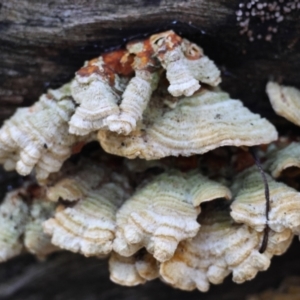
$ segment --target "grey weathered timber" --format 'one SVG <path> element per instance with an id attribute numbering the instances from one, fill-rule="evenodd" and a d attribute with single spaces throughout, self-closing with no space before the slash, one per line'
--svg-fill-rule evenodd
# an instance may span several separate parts
<path id="1" fill-rule="evenodd" d="M 57 87 L 72 78 L 75 72 L 85 61 L 113 48 L 123 46 L 128 40 L 144 37 L 152 33 L 172 28 L 177 32 L 202 46 L 206 54 L 217 62 L 222 71 L 222 87 L 234 97 L 242 99 L 253 111 L 258 112 L 272 120 L 282 132 L 290 132 L 297 133 L 298 129 L 273 113 L 264 92 L 265 85 L 268 79 L 272 78 L 300 88 L 300 21 L 299 10 L 292 13 L 278 25 L 278 31 L 268 43 L 264 39 L 251 42 L 239 33 L 240 29 L 236 20 L 236 11 L 242 1 L 232 0 L 103 0 L 94 1 L 80 0 L 0 0 L 0 122 L 12 114 L 16 107 L 27 105 L 36 101 L 40 94 L 51 88 Z M 156 280 L 143 286 L 132 288 L 119 287 L 108 280 L 107 262 L 68 253 L 55 254 L 43 263 L 39 263 L 31 256 L 20 257 L 0 265 L 0 299 L 104 299 L 146 299 L 164 300 L 169 299 L 180 299 L 227 300 L 244 299 L 245 295 L 257 292 L 265 288 L 278 285 L 285 276 L 299 274 L 300 269 L 299 250 L 299 242 L 296 241 L 286 255 L 274 259 L 270 270 L 259 274 L 255 280 L 242 285 L 233 284 L 228 277 L 222 286 L 212 287 L 210 293 L 204 294 L 197 291 L 190 293 L 173 289 Z M 6 175 L 1 171 L 0 178 L 1 192 L 9 187 L 11 178 L 16 183 L 14 174 Z"/>
<path id="2" fill-rule="evenodd" d="M 300 33 L 299 10 L 291 14 L 278 25 L 278 31 L 274 36 L 272 42 L 257 40 L 251 43 L 246 37 L 239 34 L 240 29 L 236 20 L 236 12 L 241 1 L 231 0 L 211 0 L 207 1 L 183 0 L 133 0 L 129 1 L 115 0 L 89 1 L 56 0 L 52 1 L 34 0 L 0 0 L 0 104 L 2 108 L 0 114 L 2 118 L 11 113 L 14 107 L 31 103 L 50 87 L 56 87 L 69 80 L 86 59 L 90 59 L 113 47 L 121 47 L 128 39 L 141 38 L 150 33 L 171 28 L 203 46 L 206 53 L 216 61 L 223 71 L 223 87 L 235 97 L 239 97 L 253 109 L 267 116 L 273 116 L 262 102 L 266 102 L 264 87 L 269 77 L 282 80 L 286 83 L 300 86 L 299 80 L 300 60 L 300 46 L 299 37 Z"/>

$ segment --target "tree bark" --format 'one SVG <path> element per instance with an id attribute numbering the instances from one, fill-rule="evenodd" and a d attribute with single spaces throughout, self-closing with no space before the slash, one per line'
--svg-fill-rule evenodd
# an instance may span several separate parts
<path id="1" fill-rule="evenodd" d="M 236 13 L 243 1 L 209 0 L 205 1 L 187 0 L 104 0 L 98 1 L 76 0 L 55 0 L 51 1 L 35 0 L 0 0 L 0 121 L 12 114 L 16 107 L 29 105 L 48 89 L 57 87 L 71 79 L 78 68 L 88 59 L 99 56 L 103 52 L 118 47 L 122 47 L 129 40 L 145 37 L 152 33 L 171 29 L 202 46 L 206 54 L 215 61 L 222 70 L 223 88 L 236 98 L 242 99 L 248 107 L 273 121 L 282 133 L 292 132 L 296 134 L 298 129 L 273 113 L 264 91 L 267 80 L 272 78 L 300 88 L 300 33 L 299 10 L 291 13 L 283 22 L 279 23 L 271 42 L 267 42 L 264 38 L 250 42 L 245 35 L 241 35 Z M 92 258 L 87 259 L 81 256 L 67 253 L 55 254 L 47 261 L 40 263 L 30 256 L 19 257 L 0 266 L 0 299 L 7 299 L 177 299 L 236 299 L 244 299 L 246 294 L 253 293 L 270 286 L 276 286 L 286 275 L 299 273 L 300 268 L 299 251 L 299 244 L 295 243 L 285 256 L 273 259 L 273 264 L 268 272 L 259 274 L 257 278 L 251 282 L 241 285 L 235 285 L 228 278 L 223 285 L 211 288 L 210 293 L 202 294 L 198 292 L 187 293 L 173 289 L 156 280 L 141 287 L 130 288 L 120 287 L 110 282 L 106 262 Z M 1 174 L 0 181 L 3 191 L 9 184 L 10 177 L 16 180 L 14 175 L 5 175 Z M 263 25 L 256 30 L 263 35 L 267 29 Z"/>
<path id="2" fill-rule="evenodd" d="M 1 118 L 7 117 L 16 106 L 30 104 L 37 100 L 40 94 L 44 92 L 50 87 L 57 87 L 72 78 L 76 70 L 88 59 L 99 56 L 99 54 L 112 48 L 122 46 L 130 39 L 141 38 L 154 32 L 172 29 L 202 46 L 208 56 L 215 60 L 222 70 L 224 89 L 242 100 L 253 109 L 268 117 L 274 117 L 269 108 L 264 91 L 266 81 L 270 78 L 280 79 L 289 84 L 299 86 L 300 54 L 299 34 L 300 34 L 299 10 L 289 14 L 282 23 L 269 23 L 277 28 L 278 32 L 274 34 L 271 42 L 266 42 L 265 39 L 249 42 L 245 35 L 241 35 L 236 14 L 241 1 L 233 0 L 229 1 L 221 0 L 200 1 L 190 0 L 109 0 L 96 1 L 78 0 L 50 1 L 32 0 L 0 0 L 0 53 L 2 60 L 0 67 L 0 102 L 3 108 L 0 113 Z M 269 22 L 255 30 L 264 35 Z M 251 26 L 255 28 L 256 19 L 253 19 Z"/>
<path id="3" fill-rule="evenodd" d="M 39 262 L 35 260 L 33 256 L 29 256 L 19 257 L 10 261 L 0 265 L 0 299 L 7 300 L 35 300 L 47 299 L 80 300 L 85 299 L 92 300 L 96 299 L 107 300 L 133 300 L 137 299 L 150 300 L 169 300 L 167 299 L 179 300 L 183 299 L 190 300 L 246 300 L 247 296 L 257 293 L 270 288 L 277 288 L 280 283 L 288 276 L 299 276 L 300 265 L 299 250 L 299 241 L 295 240 L 293 244 L 286 254 L 280 257 L 273 257 L 270 268 L 265 272 L 261 272 L 251 281 L 239 285 L 232 282 L 230 276 L 220 285 L 214 286 L 212 284 L 208 293 L 202 293 L 198 291 L 188 292 L 178 290 L 168 286 L 157 279 L 140 286 L 134 287 L 128 287 L 118 286 L 109 280 L 108 268 L 107 261 L 94 258 L 86 258 L 80 255 L 65 252 L 53 255 L 44 262 Z"/>

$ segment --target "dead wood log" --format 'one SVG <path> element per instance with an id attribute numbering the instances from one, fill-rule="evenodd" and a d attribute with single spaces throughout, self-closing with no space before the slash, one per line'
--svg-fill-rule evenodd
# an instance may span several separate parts
<path id="1" fill-rule="evenodd" d="M 292 131 L 296 133 L 297 129 L 273 114 L 264 92 L 266 82 L 270 77 L 300 88 L 300 33 L 299 10 L 293 12 L 282 22 L 278 23 L 277 32 L 270 43 L 264 39 L 250 41 L 245 35 L 241 35 L 236 13 L 239 8 L 239 4 L 248 2 L 240 0 L 223 1 L 219 0 L 200 1 L 188 0 L 115 0 L 92 1 L 84 0 L 55 0 L 51 1 L 33 0 L 0 0 L 0 121 L 8 117 L 18 107 L 33 103 L 48 87 L 55 88 L 69 80 L 86 59 L 90 59 L 109 49 L 122 46 L 129 40 L 143 37 L 155 32 L 172 29 L 202 46 L 208 56 L 215 60 L 222 70 L 223 88 L 234 97 L 242 99 L 250 108 L 275 122 L 282 132 Z M 268 272 L 260 274 L 254 281 L 238 286 L 228 280 L 221 286 L 213 287 L 208 294 L 187 293 L 172 289 L 157 281 L 141 287 L 129 288 L 118 287 L 109 281 L 106 262 L 65 253 L 55 255 L 49 260 L 43 263 L 38 263 L 30 256 L 17 258 L 0 266 L 0 299 L 7 299 L 180 299 L 184 297 L 188 299 L 242 299 L 247 293 L 254 293 L 271 285 L 276 286 L 285 275 L 299 273 L 300 263 L 297 255 L 299 246 L 297 242 L 284 257 L 274 259 L 275 263 Z M 265 35 L 267 25 L 257 26 L 255 18 L 251 21 L 258 34 Z M 8 185 L 5 175 L 1 175 L 1 185 Z"/>

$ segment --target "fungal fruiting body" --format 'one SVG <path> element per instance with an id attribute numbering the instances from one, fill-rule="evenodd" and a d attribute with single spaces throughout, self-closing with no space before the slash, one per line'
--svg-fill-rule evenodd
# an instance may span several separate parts
<path id="1" fill-rule="evenodd" d="M 50 218 L 54 215 L 56 204 L 44 199 L 35 198 L 30 206 L 28 221 L 25 226 L 24 243 L 25 249 L 31 253 L 36 255 L 39 257 L 44 257 L 53 252 L 59 250 L 51 241 L 50 236 L 46 234 L 43 230 L 43 222 Z"/>
<path id="2" fill-rule="evenodd" d="M 243 156 L 235 147 L 250 147 L 270 143 L 279 138 L 275 127 L 265 119 L 251 112 L 238 100 L 233 99 L 219 88 L 220 71 L 198 46 L 170 31 L 151 35 L 148 39 L 127 43 L 126 48 L 106 53 L 86 63 L 77 73 L 70 83 L 41 96 L 38 102 L 28 108 L 20 108 L 0 129 L 0 161 L 8 171 L 16 169 L 19 174 L 28 175 L 33 169 L 40 185 L 33 188 L 27 182 L 20 189 L 8 193 L 0 207 L 0 260 L 4 261 L 24 251 L 40 256 L 62 249 L 80 253 L 86 256 L 109 257 L 110 280 L 123 285 L 132 286 L 157 278 L 179 289 L 207 291 L 210 283 L 219 284 L 230 272 L 234 281 L 239 283 L 253 278 L 258 271 L 266 270 L 273 255 L 280 255 L 287 249 L 294 235 L 300 235 L 300 196 L 295 189 L 272 178 L 283 178 L 290 167 L 299 167 L 299 145 L 288 143 L 285 149 L 274 143 L 267 151 L 261 149 L 270 190 L 270 209 L 267 221 L 264 188 L 261 177 L 252 160 L 239 169 L 232 165 Z M 66 162 L 67 158 L 96 137 L 106 153 L 85 149 L 80 157 L 76 156 Z M 260 253 L 266 225 L 270 228 L 268 242 L 264 253 Z M 289 105 L 297 103 L 291 98 Z M 232 204 L 224 201 L 233 198 Z"/>
<path id="3" fill-rule="evenodd" d="M 116 238 L 113 244 L 114 251 L 124 256 L 131 256 L 144 246 L 159 261 L 166 261 L 172 257 L 179 241 L 190 238 L 196 235 L 200 227 L 196 220 L 200 210 L 199 205 L 203 202 L 219 198 L 231 198 L 230 192 L 225 186 L 207 179 L 199 174 L 181 174 L 176 172 L 172 172 L 161 175 L 136 192 L 133 196 L 124 203 L 117 214 L 117 225 Z"/>
<path id="4" fill-rule="evenodd" d="M 266 174 L 270 192 L 270 209 L 267 222 L 264 209 L 265 207 L 265 195 L 264 184 L 260 176 L 255 167 L 253 167 L 246 170 L 237 176 L 231 189 L 235 195 L 233 203 L 231 205 L 231 215 L 235 221 L 246 224 L 261 233 L 264 230 L 266 222 L 271 230 L 279 233 L 283 232 L 287 229 L 295 233 L 299 231 L 300 221 L 300 195 L 297 191 L 283 183 L 277 182 L 268 175 Z"/>
<path id="5" fill-rule="evenodd" d="M 122 96 L 120 107 L 119 105 L 120 113 L 118 114 L 113 114 L 107 118 L 106 122 L 110 130 L 119 133 L 128 134 L 136 128 L 136 122 L 143 118 L 141 117 L 150 100 L 152 93 L 157 87 L 159 79 L 159 65 L 153 54 L 149 40 L 133 42 L 127 45 L 128 52 L 135 55 L 132 67 L 135 72 L 135 76 L 130 80 Z"/>
<path id="6" fill-rule="evenodd" d="M 74 80 L 71 85 L 72 95 L 76 103 L 81 104 L 77 108 L 69 123 L 70 125 L 69 132 L 75 134 L 80 135 L 84 135 L 101 128 L 104 126 L 104 120 L 110 115 L 119 114 L 119 108 L 117 103 L 120 99 L 121 95 L 125 88 L 127 77 L 120 77 L 119 73 L 123 73 L 126 75 L 131 72 L 131 68 L 128 63 L 125 49 L 104 55 L 90 61 L 77 72 Z M 125 56 L 126 59 L 121 60 Z"/>
<path id="7" fill-rule="evenodd" d="M 219 85 L 221 81 L 221 75 L 220 71 L 216 66 L 213 61 L 208 58 L 208 57 L 204 55 L 203 49 L 196 45 L 197 44 L 192 43 L 186 39 L 183 38 L 181 48 L 183 52 L 185 57 L 184 61 L 193 77 L 200 82 L 214 87 Z"/>
<path id="8" fill-rule="evenodd" d="M 279 178 L 285 170 L 286 170 L 293 167 L 300 169 L 300 143 L 293 142 L 284 148 L 271 151 L 268 155 L 268 159 L 265 163 L 265 167 L 270 173 L 274 178 Z"/>
<path id="9" fill-rule="evenodd" d="M 66 201 L 76 202 L 70 207 L 67 205 L 60 205 L 55 213 L 54 217 L 44 223 L 44 229 L 46 233 L 52 236 L 51 242 L 58 247 L 75 252 L 79 252 L 87 256 L 96 256 L 105 255 L 111 252 L 112 248 L 112 242 L 115 236 L 115 230 L 116 224 L 115 215 L 118 208 L 121 204 L 129 195 L 129 189 L 127 179 L 124 175 L 115 173 L 90 161 L 82 161 L 78 167 L 73 169 L 72 175 L 68 175 L 54 183 L 48 191 L 48 197 L 54 200 L 62 199 Z"/>
<path id="10" fill-rule="evenodd" d="M 59 250 L 50 241 L 50 237 L 43 232 L 42 223 L 54 213 L 55 205 L 47 201 L 43 195 L 43 188 L 33 186 L 29 183 L 25 183 L 24 187 L 8 193 L 0 206 L 0 261 L 5 261 L 10 258 L 19 254 L 23 251 L 27 251 L 40 257 L 44 257 L 54 251 Z M 30 195 L 35 190 L 36 195 Z M 41 196 L 38 195 L 40 190 Z"/>
<path id="11" fill-rule="evenodd" d="M 19 195 L 19 191 L 15 191 L 7 194 L 5 198 L 0 207 L 0 216 L 1 220 L 0 233 L 0 241 L 1 245 L 0 249 L 0 261 L 2 262 L 12 257 L 21 253 L 23 246 L 19 240 L 23 232 L 27 217 L 28 210 L 28 206 L 21 199 Z"/>
<path id="12" fill-rule="evenodd" d="M 127 286 L 133 286 L 144 283 L 159 277 L 159 271 L 157 261 L 153 258 L 154 257 L 143 249 L 136 254 L 132 256 L 128 257 L 121 256 L 114 252 L 113 251 L 109 259 L 109 263 L 110 279 L 116 283 Z"/>
<path id="13" fill-rule="evenodd" d="M 196 79 L 192 75 L 187 66 L 185 62 L 185 58 L 181 46 L 182 42 L 182 38 L 177 35 L 172 31 L 167 31 L 150 37 L 150 42 L 155 53 L 157 57 L 166 71 L 166 76 L 170 84 L 168 90 L 172 96 L 179 96 L 183 95 L 188 96 L 192 95 L 194 92 L 200 88 L 200 85 Z"/>
<path id="14" fill-rule="evenodd" d="M 270 100 L 272 106 L 276 113 L 281 116 L 285 118 L 296 125 L 300 126 L 300 91 L 293 87 L 281 86 L 277 83 L 273 82 L 269 82 L 266 87 L 266 91 Z"/>
<path id="15" fill-rule="evenodd" d="M 200 82 L 213 86 L 220 84 L 220 72 L 212 61 L 204 55 L 201 48 L 171 31 L 167 31 L 153 36 L 143 41 L 127 43 L 127 49 L 122 49 L 107 53 L 86 63 L 76 74 L 75 78 L 69 83 L 56 90 L 49 90 L 47 94 L 42 95 L 39 101 L 31 107 L 18 109 L 15 115 L 4 124 L 0 131 L 0 161 L 8 171 L 15 169 L 22 175 L 28 175 L 34 168 L 38 180 L 43 182 L 51 173 L 59 171 L 63 163 L 72 153 L 75 145 L 82 145 L 90 141 L 98 133 L 99 142 L 107 152 L 130 158 L 158 159 L 166 156 L 170 156 L 201 154 L 222 146 L 250 146 L 269 143 L 277 138 L 277 132 L 272 124 L 252 113 L 237 100 L 230 99 L 229 95 L 217 89 L 200 88 Z M 168 88 L 172 96 L 167 92 L 168 80 L 170 84 Z"/>
<path id="16" fill-rule="evenodd" d="M 60 248 L 81 253 L 87 256 L 105 256 L 110 254 L 109 265 L 111 279 L 117 283 L 129 286 L 140 284 L 158 277 L 173 286 L 185 290 L 198 289 L 202 291 L 208 290 L 210 283 L 219 284 L 232 272 L 234 282 L 240 283 L 253 278 L 259 271 L 268 269 L 272 255 L 280 255 L 286 251 L 294 234 L 299 235 L 299 193 L 283 184 L 275 182 L 271 177 L 267 176 L 270 189 L 271 208 L 269 215 L 269 239 L 265 253 L 258 253 L 263 239 L 263 229 L 266 223 L 265 214 L 264 187 L 259 174 L 253 166 L 233 178 L 232 189 L 234 200 L 231 206 L 231 218 L 226 201 L 211 201 L 217 199 L 231 199 L 231 190 L 223 184 L 209 179 L 197 171 L 181 172 L 174 170 L 165 171 L 160 175 L 153 177 L 148 175 L 131 196 L 132 186 L 128 180 L 128 171 L 117 172 L 114 168 L 108 168 L 109 160 L 98 161 L 82 159 L 75 164 L 66 164 L 58 174 L 53 174 L 44 184 L 41 196 L 35 195 L 32 202 L 29 194 L 25 200 L 20 191 L 10 192 L 0 208 L 2 211 L 8 204 L 10 212 L 15 216 L 11 222 L 10 214 L 3 214 L 4 219 L 0 231 L 9 232 L 14 228 L 9 239 L 3 241 L 3 249 L 9 249 L 10 255 L 17 255 L 24 249 L 41 256 Z M 144 164 L 138 173 L 131 167 L 131 177 L 142 172 L 147 174 L 147 168 Z M 207 202 L 200 210 L 199 204 Z M 53 202 L 44 202 L 46 197 Z M 19 241 L 24 234 L 24 243 Z M 150 171 L 153 164 L 149 164 Z M 12 256 L 5 256 L 4 260 Z M 14 200 L 17 195 L 16 205 Z"/>
<path id="17" fill-rule="evenodd" d="M 234 282 L 240 283 L 253 278 L 258 271 L 266 270 L 269 266 L 271 257 L 275 254 L 278 255 L 285 251 L 291 242 L 292 236 L 289 232 L 284 236 L 279 239 L 275 235 L 269 238 L 271 240 L 265 253 L 260 254 L 258 250 L 262 239 L 262 235 L 244 224 L 239 225 L 234 223 L 226 209 L 219 211 L 216 208 L 212 211 L 209 209 L 200 216 L 199 221 L 202 226 L 195 238 L 180 243 L 174 255 L 170 260 L 163 263 L 160 267 L 160 273 L 163 279 L 173 286 L 185 290 L 192 290 L 196 288 L 203 292 L 209 290 L 209 283 L 218 284 L 222 283 L 225 277 L 232 272 Z"/>
<path id="18" fill-rule="evenodd" d="M 42 180 L 48 177 L 50 173 L 59 171 L 63 163 L 72 153 L 72 146 L 78 142 L 84 141 L 87 138 L 79 138 L 68 133 L 68 121 L 75 110 L 75 106 L 72 100 L 69 87 L 69 83 L 56 90 L 49 90 L 47 94 L 43 94 L 38 101 L 33 106 L 26 108 L 19 108 L 15 114 L 8 120 L 4 124 L 0 131 L 0 161 L 6 170 L 11 170 L 16 169 L 19 174 L 24 175 L 28 175 L 34 167 L 37 179 Z"/>
<path id="19" fill-rule="evenodd" d="M 71 85 L 72 95 L 76 103 L 80 105 L 76 110 L 70 121 L 69 132 L 79 135 L 84 135 L 96 130 L 103 129 L 126 135 L 135 130 L 137 123 L 141 119 L 154 90 L 157 88 L 163 69 L 166 69 L 166 76 L 170 83 L 168 90 L 174 97 L 183 95 L 190 96 L 200 88 L 199 81 L 216 87 L 220 82 L 220 72 L 213 62 L 204 54 L 201 48 L 187 40 L 183 39 L 172 31 L 168 31 L 154 36 L 142 41 L 132 42 L 127 44 L 126 50 L 118 50 L 101 56 L 89 62 L 77 72 L 74 80 Z"/>
<path id="20" fill-rule="evenodd" d="M 172 31 L 169 31 L 157 34 L 150 37 L 150 42 L 154 52 L 164 69 L 166 69 L 166 76 L 170 84 L 168 90 L 172 96 L 177 97 L 183 95 L 190 96 L 201 87 L 198 81 L 203 81 L 208 84 L 215 86 L 220 82 L 220 72 L 210 60 L 206 57 L 204 57 L 202 49 L 195 44 L 191 44 L 188 40 L 184 40 Z M 205 66 L 206 64 L 206 68 L 202 68 Z"/>
<path id="21" fill-rule="evenodd" d="M 224 146 L 252 146 L 262 144 L 266 144 L 277 139 L 277 132 L 273 125 L 258 115 L 251 113 L 248 109 L 244 107 L 240 101 L 231 99 L 227 93 L 213 90 L 201 89 L 201 91 L 192 96 L 173 100 L 176 104 L 175 108 L 165 107 L 164 100 L 170 100 L 165 96 L 154 96 L 144 114 L 143 122 L 140 122 L 135 130 L 130 134 L 126 136 L 103 130 L 99 131 L 98 136 L 101 145 L 106 152 L 130 158 L 157 159 L 167 156 L 189 156 L 195 154 L 202 154 L 211 150 Z"/>

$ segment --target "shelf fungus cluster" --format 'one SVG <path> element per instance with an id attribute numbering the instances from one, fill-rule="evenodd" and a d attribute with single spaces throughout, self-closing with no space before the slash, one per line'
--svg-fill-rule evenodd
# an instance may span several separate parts
<path id="1" fill-rule="evenodd" d="M 212 60 L 206 56 L 201 48 L 171 31 L 153 35 L 146 40 L 129 42 L 125 48 L 104 54 L 84 64 L 73 80 L 60 88 L 48 91 L 31 107 L 18 109 L 0 130 L 0 161 L 6 170 L 15 170 L 21 175 L 30 175 L 24 179 L 24 185 L 17 190 L 8 192 L 0 206 L 0 260 L 4 261 L 23 252 L 29 252 L 41 257 L 59 250 L 67 250 L 88 256 L 109 257 L 110 280 L 123 285 L 132 286 L 158 278 L 178 289 L 208 291 L 210 284 L 220 284 L 230 273 L 234 282 L 241 283 L 255 277 L 258 272 L 268 269 L 272 256 L 283 254 L 289 246 L 294 235 L 300 235 L 300 196 L 298 192 L 297 177 L 300 173 L 300 143 L 280 143 L 276 129 L 270 122 L 247 109 L 241 101 L 233 99 L 218 86 L 221 80 L 220 72 Z M 268 93 L 281 108 L 283 98 L 289 107 L 296 104 L 297 93 L 269 84 Z M 293 121 L 299 119 L 293 115 L 296 109 L 275 108 L 276 112 L 284 110 L 287 118 Z M 103 150 L 90 147 L 77 156 L 83 146 L 92 141 L 98 141 Z M 247 148 L 257 146 L 258 151 L 252 160 Z M 235 164 L 242 160 L 242 167 Z M 272 143 L 269 147 L 260 146 Z"/>

